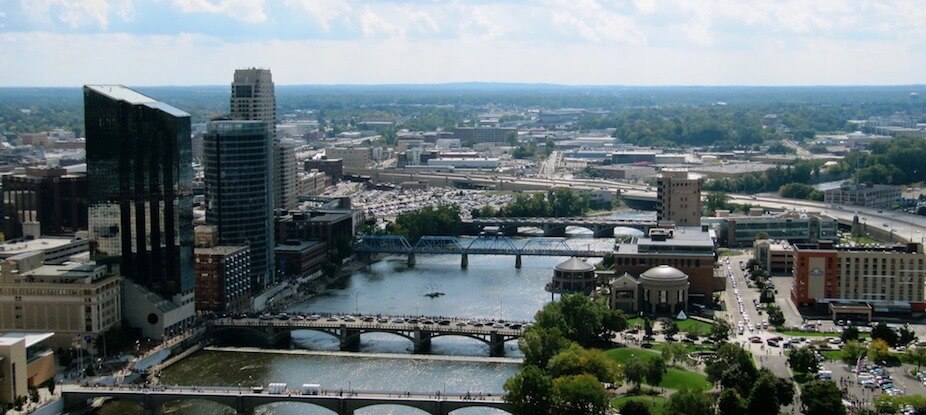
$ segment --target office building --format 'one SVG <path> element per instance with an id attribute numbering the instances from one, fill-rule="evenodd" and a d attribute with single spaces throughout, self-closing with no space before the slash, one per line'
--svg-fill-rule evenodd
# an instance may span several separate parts
<path id="1" fill-rule="evenodd" d="M 141 329 L 144 336 L 158 339 L 167 334 L 180 332 L 192 322 L 194 315 L 193 237 L 191 127 L 189 114 L 125 87 L 108 85 L 84 86 L 86 149 L 88 175 L 89 233 L 92 241 L 91 258 L 132 282 L 124 285 L 123 303 L 132 305 L 124 310 L 124 318 L 133 326 Z"/>
<path id="2" fill-rule="evenodd" d="M 250 288 L 256 292 L 271 283 L 273 279 L 273 211 L 272 198 L 273 179 L 266 173 L 271 170 L 272 161 L 271 146 L 265 121 L 242 121 L 218 120 L 209 123 L 204 139 L 204 179 L 206 190 L 206 223 L 215 227 L 218 244 L 236 246 L 246 245 L 249 249 Z"/>
<path id="3" fill-rule="evenodd" d="M 720 245 L 728 247 L 746 247 L 751 246 L 758 236 L 762 235 L 768 238 L 779 240 L 786 240 L 792 243 L 804 243 L 815 242 L 819 240 L 831 240 L 837 237 L 838 224 L 836 218 L 823 214 L 789 212 L 765 215 L 745 215 L 725 216 L 727 211 L 720 211 L 718 217 L 708 217 L 702 218 L 702 224 L 708 224 L 715 231 Z"/>
<path id="4" fill-rule="evenodd" d="M 454 138 L 458 139 L 463 143 L 470 145 L 477 143 L 485 143 L 490 142 L 501 143 L 506 142 L 509 136 L 517 137 L 517 128 L 509 127 L 458 127 L 454 129 Z"/>
<path id="5" fill-rule="evenodd" d="M 890 208 L 898 204 L 901 197 L 901 187 L 893 185 L 875 184 L 868 183 L 860 185 L 853 184 L 845 185 L 832 189 L 824 190 L 824 202 L 828 204 L 843 205 L 850 205 L 877 208 Z"/>
<path id="6" fill-rule="evenodd" d="M 196 312 L 201 313 L 236 313 L 248 310 L 250 302 L 249 250 L 247 246 L 215 246 L 213 247 L 198 247 L 194 249 L 196 280 Z"/>
<path id="7" fill-rule="evenodd" d="M 343 177 L 343 171 L 344 165 L 342 159 L 321 158 L 323 159 L 312 159 L 304 161 L 304 170 L 307 171 L 317 170 L 323 173 L 330 178 L 331 184 L 337 184 Z"/>
<path id="8" fill-rule="evenodd" d="M 276 217 L 276 239 L 281 244 L 290 240 L 308 241 L 312 240 L 324 242 L 329 252 L 334 252 L 339 244 L 348 243 L 355 233 L 355 210 L 331 210 L 309 209 L 305 210 L 292 211 L 285 215 Z"/>
<path id="9" fill-rule="evenodd" d="M 710 231 L 702 227 L 680 227 L 672 229 L 653 228 L 648 236 L 635 237 L 628 241 L 616 244 L 613 259 L 614 265 L 612 271 L 598 273 L 605 278 L 616 278 L 626 273 L 638 280 L 641 274 L 652 268 L 665 265 L 675 268 L 688 277 L 688 299 L 685 303 L 711 304 L 715 292 L 725 290 L 726 282 L 722 274 L 715 273 L 716 247 Z"/>
<path id="10" fill-rule="evenodd" d="M 56 367 L 54 351 L 45 343 L 54 333 L 8 333 L 0 335 L 0 407 L 13 404 L 18 396 L 28 396 L 28 389 L 38 387 L 44 384 L 54 377 L 56 372 Z"/>
<path id="11" fill-rule="evenodd" d="M 794 267 L 794 246 L 786 240 L 767 240 L 756 240 L 754 243 L 754 258 L 770 276 L 788 276 L 793 275 Z"/>
<path id="12" fill-rule="evenodd" d="M 899 312 L 922 311 L 926 306 L 924 302 L 924 285 L 926 281 L 926 255 L 921 244 L 914 243 L 903 245 L 842 246 L 822 242 L 815 245 L 794 245 L 794 279 L 790 296 L 797 305 L 809 306 L 832 303 L 845 304 L 867 304 L 876 312 Z"/>
<path id="13" fill-rule="evenodd" d="M 290 139 L 283 139 L 274 141 L 274 150 L 273 154 L 274 160 L 273 166 L 274 186 L 274 196 L 275 208 L 288 210 L 297 208 L 298 202 L 297 164 L 295 149 L 299 143 Z"/>
<path id="14" fill-rule="evenodd" d="M 326 159 L 341 159 L 343 167 L 348 168 L 368 168 L 372 162 L 372 153 L 371 149 L 367 147 L 349 148 L 343 148 L 334 147 L 325 149 Z"/>
<path id="15" fill-rule="evenodd" d="M 50 235 L 72 233 L 87 229 L 87 178 L 85 174 L 70 174 L 64 168 L 48 167 L 27 167 L 24 172 L 4 175 L 2 179 L 3 203 L 3 231 L 6 239 L 23 238 L 23 224 L 28 223 L 38 223 L 42 235 Z"/>
<path id="16" fill-rule="evenodd" d="M 264 69 L 250 68 L 248 69 L 237 69 L 234 74 L 234 78 L 231 88 L 230 110 L 232 118 L 236 120 L 257 120 L 266 122 L 269 140 L 275 139 L 276 122 L 275 89 L 270 69 Z"/>
<path id="17" fill-rule="evenodd" d="M 122 317 L 121 287 L 120 278 L 108 272 L 105 266 L 76 264 L 54 265 L 43 265 L 40 251 L 32 254 L 24 254 L 10 258 L 0 264 L 0 330 L 33 332 L 38 331 L 54 331 L 54 336 L 50 341 L 57 347 L 69 348 L 74 338 L 88 336 L 95 337 L 114 327 L 119 327 Z"/>
<path id="18" fill-rule="evenodd" d="M 327 258 L 327 247 L 325 243 L 317 241 L 305 241 L 289 240 L 277 245 L 275 249 L 275 254 L 277 267 L 277 271 L 282 278 L 295 278 L 308 276 L 321 270 L 321 265 Z"/>
<path id="19" fill-rule="evenodd" d="M 663 169 L 657 181 L 657 221 L 671 221 L 680 226 L 699 226 L 701 215 L 701 178 L 689 174 L 687 170 Z"/>

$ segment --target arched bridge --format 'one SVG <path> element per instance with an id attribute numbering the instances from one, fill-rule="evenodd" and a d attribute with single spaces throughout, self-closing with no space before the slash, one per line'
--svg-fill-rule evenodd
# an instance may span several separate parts
<path id="1" fill-rule="evenodd" d="M 589 257 L 605 257 L 612 254 L 612 250 L 592 247 L 589 243 L 583 246 L 579 242 L 574 246 L 560 238 L 531 238 L 522 243 L 503 236 L 482 236 L 470 239 L 462 239 L 452 236 L 423 236 L 412 246 L 402 235 L 361 235 L 354 245 L 354 252 L 361 254 L 371 254 L 375 253 L 407 255 L 409 265 L 414 265 L 416 254 L 461 254 L 461 266 L 465 268 L 468 264 L 468 255 L 515 255 L 515 268 L 521 268 L 522 256 L 566 256 Z"/>
<path id="2" fill-rule="evenodd" d="M 646 233 L 651 228 L 657 225 L 656 220 L 642 220 L 594 217 L 487 217 L 462 220 L 463 233 L 475 235 L 480 233 L 485 227 L 490 226 L 498 227 L 503 235 L 512 236 L 518 233 L 519 228 L 530 227 L 541 229 L 544 235 L 549 237 L 562 236 L 566 235 L 566 228 L 570 226 L 586 228 L 592 231 L 595 237 L 613 237 L 615 227 L 625 227 L 638 229 Z"/>
<path id="3" fill-rule="evenodd" d="M 510 413 L 512 409 L 500 396 L 477 394 L 402 393 L 398 391 L 393 392 L 322 390 L 316 395 L 303 395 L 299 389 L 289 389 L 275 393 L 255 393 L 250 389 L 234 387 L 166 387 L 144 388 L 128 386 L 94 387 L 71 385 L 62 385 L 61 392 L 66 411 L 73 411 L 87 408 L 89 400 L 100 398 L 110 398 L 136 403 L 148 413 L 159 413 L 163 405 L 170 402 L 186 400 L 205 400 L 217 403 L 233 409 L 239 415 L 253 414 L 259 406 L 281 402 L 307 403 L 325 408 L 339 415 L 352 415 L 359 409 L 379 405 L 399 405 L 417 408 L 434 415 L 448 415 L 458 409 L 473 407 L 495 408 Z"/>
<path id="4" fill-rule="evenodd" d="M 207 326 L 211 335 L 224 338 L 239 337 L 245 334 L 251 334 L 263 339 L 263 345 L 289 345 L 292 330 L 312 330 L 329 334 L 339 339 L 341 351 L 359 351 L 361 334 L 376 332 L 394 334 L 412 341 L 416 353 L 429 352 L 432 339 L 444 336 L 460 336 L 472 338 L 487 344 L 491 356 L 496 357 L 504 356 L 504 342 L 517 339 L 523 335 L 524 323 L 480 321 L 463 319 L 397 318 L 383 316 L 358 318 L 347 316 L 312 316 L 306 319 L 264 319 L 246 318 L 242 319 L 222 318 L 209 321 Z"/>

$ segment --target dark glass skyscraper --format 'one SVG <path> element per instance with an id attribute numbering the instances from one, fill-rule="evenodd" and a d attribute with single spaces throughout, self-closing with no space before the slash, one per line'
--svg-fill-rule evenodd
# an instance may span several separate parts
<path id="1" fill-rule="evenodd" d="M 193 246 L 191 125 L 189 114 L 122 86 L 91 85 L 84 87 L 86 150 L 88 174 L 89 231 L 92 241 L 91 258 L 105 264 L 118 265 L 119 273 L 149 290 L 175 302 L 178 294 L 192 293 L 195 287 L 192 262 Z"/>
<path id="2" fill-rule="evenodd" d="M 273 180 L 269 174 L 272 158 L 271 142 L 266 121 L 239 121 L 221 120 L 208 123 L 203 145 L 203 157 L 207 207 L 206 221 L 217 228 L 219 241 L 224 245 L 250 245 L 250 279 L 253 292 L 259 292 L 271 282 L 273 258 L 273 204 L 271 199 Z"/>

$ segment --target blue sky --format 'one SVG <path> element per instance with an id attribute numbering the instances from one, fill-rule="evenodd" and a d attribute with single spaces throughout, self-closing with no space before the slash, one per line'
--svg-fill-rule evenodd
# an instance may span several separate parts
<path id="1" fill-rule="evenodd" d="M 616 1 L 590 0 L 454 0 L 0 0 L 0 86 L 77 86 L 87 83 L 122 83 L 132 85 L 228 84 L 235 67 L 270 67 L 278 84 L 360 84 L 461 82 L 471 81 L 627 85 L 822 85 L 923 83 L 926 65 L 926 3 L 922 0 L 638 0 Z"/>

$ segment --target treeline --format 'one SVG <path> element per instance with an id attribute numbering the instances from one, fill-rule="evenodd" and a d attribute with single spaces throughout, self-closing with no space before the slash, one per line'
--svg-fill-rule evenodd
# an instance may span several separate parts
<path id="1" fill-rule="evenodd" d="M 895 184 L 907 184 L 926 180 L 926 169 L 922 166 L 926 158 L 926 138 L 900 137 L 886 142 L 878 141 L 869 146 L 870 153 L 854 152 L 847 157 L 846 163 L 852 166 L 860 166 L 857 176 L 860 183 Z"/>
<path id="2" fill-rule="evenodd" d="M 399 214 L 394 223 L 387 224 L 385 233 L 404 236 L 411 244 L 415 244 L 423 235 L 440 236 L 455 236 L 459 234 L 461 219 L 459 209 L 456 205 L 441 205 L 437 207 L 427 206 L 414 211 Z"/>
<path id="3" fill-rule="evenodd" d="M 797 160 L 793 165 L 784 167 L 778 166 L 764 172 L 746 174 L 736 178 L 727 178 L 711 180 L 704 184 L 704 190 L 738 193 L 753 193 L 773 191 L 778 191 L 782 186 L 792 183 L 816 183 L 847 178 L 850 172 L 844 162 L 824 170 L 822 161 L 814 160 Z"/>
<path id="4" fill-rule="evenodd" d="M 610 406 L 610 394 L 605 388 L 604 384 L 618 384 L 621 380 L 621 367 L 600 350 L 591 348 L 608 342 L 614 332 L 626 329 L 627 321 L 623 313 L 594 302 L 582 294 L 563 295 L 561 301 L 548 303 L 536 315 L 534 325 L 526 329 L 519 345 L 525 356 L 523 369 L 505 383 L 505 400 L 512 404 L 514 415 L 591 414 L 604 414 Z"/>
<path id="5" fill-rule="evenodd" d="M 500 208 L 488 205 L 472 210 L 471 214 L 473 218 L 486 217 L 571 217 L 584 215 L 590 208 L 589 196 L 582 194 L 577 194 L 569 189 L 558 189 L 547 194 L 541 193 L 518 193 L 509 204 Z"/>
<path id="6" fill-rule="evenodd" d="M 786 198 L 819 201 L 824 201 L 824 193 L 818 190 L 813 186 L 802 183 L 790 183 L 781 186 L 779 189 L 779 195 Z"/>

